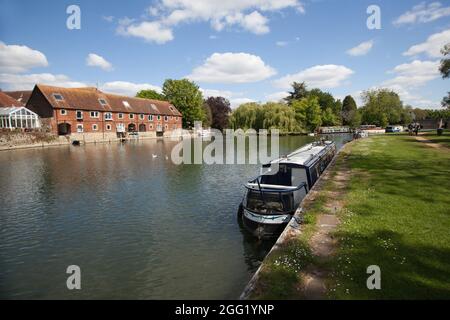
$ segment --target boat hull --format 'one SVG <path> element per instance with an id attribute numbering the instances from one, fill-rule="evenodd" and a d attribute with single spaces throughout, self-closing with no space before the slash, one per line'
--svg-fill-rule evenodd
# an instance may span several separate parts
<path id="1" fill-rule="evenodd" d="M 254 221 L 258 219 L 250 219 L 247 214 L 244 214 L 244 210 L 241 204 L 239 211 L 239 219 L 245 229 L 254 236 L 260 239 L 266 239 L 270 238 L 277 237 L 281 234 L 286 227 L 292 216 L 293 215 L 287 215 L 282 219 L 278 219 L 281 221 L 276 223 L 272 221 L 271 223 L 265 223 L 262 221 Z"/>

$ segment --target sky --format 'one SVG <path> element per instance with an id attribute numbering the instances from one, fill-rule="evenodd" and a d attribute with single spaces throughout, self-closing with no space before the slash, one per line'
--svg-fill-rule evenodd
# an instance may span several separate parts
<path id="1" fill-rule="evenodd" d="M 442 56 L 440 49 L 450 41 L 450 1 L 362 0 L 157 0 L 151 1 L 57 0 L 0 0 L 0 89 L 5 90 L 31 90 L 36 83 L 68 87 L 96 86 L 103 91 L 131 95 L 142 89 L 161 90 L 164 80 L 187 78 L 196 82 L 206 96 L 225 96 L 236 108 L 240 103 L 276 101 L 285 96 L 293 81 L 305 81 L 309 88 L 317 87 L 341 99 L 350 93 L 361 106 L 360 94 L 364 89 L 389 88 L 399 93 L 404 104 L 425 108 L 440 108 L 440 102 L 450 87 L 450 81 L 441 78 L 437 67 Z M 72 9 L 72 5 L 78 6 L 80 13 L 79 18 Z"/>

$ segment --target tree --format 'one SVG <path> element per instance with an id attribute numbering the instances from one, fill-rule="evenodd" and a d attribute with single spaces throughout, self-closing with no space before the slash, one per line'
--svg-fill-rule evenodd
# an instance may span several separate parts
<path id="1" fill-rule="evenodd" d="M 398 94 L 389 89 L 380 89 L 376 90 L 368 90 L 363 92 L 362 97 L 365 104 L 362 110 L 362 122 L 366 124 L 374 124 L 383 127 L 390 123 L 391 124 L 396 124 L 400 122 L 403 109 L 403 105 Z"/>
<path id="2" fill-rule="evenodd" d="M 344 99 L 343 101 L 342 112 L 343 124 L 348 126 L 355 127 L 359 125 L 356 120 L 359 116 L 357 110 L 357 106 L 355 101 L 351 95 L 347 95 Z"/>
<path id="3" fill-rule="evenodd" d="M 205 103 L 203 104 L 203 108 L 205 116 L 205 117 L 203 121 L 202 126 L 206 128 L 211 127 L 212 123 L 212 113 L 210 107 Z"/>
<path id="4" fill-rule="evenodd" d="M 209 97 L 205 102 L 211 111 L 211 127 L 217 129 L 222 130 L 228 127 L 229 116 L 232 110 L 231 109 L 229 100 L 223 97 Z"/>
<path id="5" fill-rule="evenodd" d="M 308 93 L 307 87 L 305 83 L 305 82 L 300 83 L 296 82 L 293 82 L 291 86 L 292 86 L 293 89 L 294 90 L 289 92 L 289 96 L 284 99 L 285 100 L 290 104 L 293 100 L 299 100 L 306 97 Z"/>
<path id="6" fill-rule="evenodd" d="M 445 58 L 441 60 L 439 70 L 441 73 L 443 78 L 449 78 L 450 76 L 450 58 Z M 444 47 L 441 51 L 444 56 L 446 56 L 450 55 L 450 43 L 444 46 Z"/>
<path id="7" fill-rule="evenodd" d="M 136 97 L 140 98 L 157 100 L 164 101 L 166 101 L 166 98 L 161 94 L 154 90 L 150 89 L 146 90 L 143 90 L 139 91 L 136 95 Z"/>
<path id="8" fill-rule="evenodd" d="M 448 95 L 443 98 L 442 102 L 442 106 L 448 108 L 450 111 L 450 92 L 448 92 Z"/>
<path id="9" fill-rule="evenodd" d="M 291 106 L 295 110 L 296 116 L 297 121 L 301 124 L 310 132 L 315 131 L 322 123 L 322 112 L 317 97 L 307 96 L 309 97 L 304 98 L 300 100 L 293 100 Z"/>
<path id="10" fill-rule="evenodd" d="M 203 107 L 203 96 L 196 84 L 186 79 L 178 80 L 168 79 L 164 82 L 162 91 L 165 98 L 176 107 L 183 115 L 183 128 L 189 128 L 193 126 L 195 121 L 205 121 L 205 113 Z"/>

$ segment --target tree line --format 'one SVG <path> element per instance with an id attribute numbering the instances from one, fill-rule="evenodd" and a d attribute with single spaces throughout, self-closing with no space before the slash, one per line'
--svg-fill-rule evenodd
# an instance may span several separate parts
<path id="1" fill-rule="evenodd" d="M 242 104 L 236 109 L 232 111 L 229 100 L 223 97 L 209 97 L 205 100 L 198 85 L 187 79 L 167 79 L 163 85 L 161 93 L 151 90 L 141 90 L 136 96 L 142 98 L 169 101 L 183 114 L 183 128 L 192 128 L 195 121 L 202 121 L 204 127 L 210 127 L 222 130 L 226 128 L 243 129 L 279 129 L 282 133 L 303 132 L 313 132 L 321 126 L 337 126 L 342 125 L 355 128 L 362 124 L 373 125 L 384 127 L 389 124 L 401 124 L 406 125 L 416 120 L 450 118 L 450 91 L 442 101 L 442 106 L 447 108 L 440 110 L 427 110 L 404 105 L 399 96 L 395 91 L 388 89 L 372 89 L 364 91 L 361 95 L 363 106 L 359 108 L 351 95 L 347 95 L 343 100 L 337 99 L 330 93 L 317 88 L 308 89 L 305 83 L 294 82 L 291 90 L 284 99 L 277 102 L 258 103 L 254 102 Z M 444 57 L 441 61 L 439 69 L 444 79 L 450 77 L 450 43 L 441 50 Z"/>

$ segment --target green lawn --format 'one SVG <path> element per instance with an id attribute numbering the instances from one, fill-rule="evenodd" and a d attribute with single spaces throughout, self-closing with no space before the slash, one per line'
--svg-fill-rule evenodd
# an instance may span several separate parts
<path id="1" fill-rule="evenodd" d="M 334 272 L 334 276 L 330 281 L 331 290 L 329 298 L 347 299 L 351 298 L 362 299 L 385 298 L 415 299 L 450 298 L 450 152 L 445 149 L 435 149 L 416 141 L 414 137 L 398 135 L 394 136 L 378 136 L 362 140 L 353 145 L 348 160 L 353 174 L 345 201 L 346 205 L 341 215 L 343 221 L 336 234 L 340 241 L 340 249 L 329 265 Z M 366 286 L 367 275 L 366 268 L 370 265 L 378 265 L 381 269 L 381 290 L 368 290 Z"/>
<path id="2" fill-rule="evenodd" d="M 432 148 L 408 135 L 381 135 L 359 140 L 344 149 L 330 173 L 332 178 L 343 164 L 351 169 L 351 179 L 343 196 L 343 209 L 338 213 L 341 222 L 334 234 L 339 240 L 336 254 L 327 261 L 317 261 L 308 247 L 309 240 L 316 229 L 316 215 L 325 212 L 324 205 L 328 199 L 323 191 L 306 211 L 302 234 L 274 252 L 265 260 L 258 285 L 250 298 L 257 299 L 304 299 L 298 285 L 302 283 L 302 270 L 311 263 L 330 273 L 327 282 L 329 299 L 415 299 L 450 298 L 450 151 L 445 148 Z M 378 265 L 381 270 L 381 290 L 369 290 L 365 284 L 369 275 L 365 272 L 370 265 Z M 328 191 L 337 190 L 332 179 L 328 179 L 321 190 Z"/>
<path id="3" fill-rule="evenodd" d="M 440 136 L 437 135 L 436 131 L 430 132 L 425 133 L 424 136 L 425 137 L 429 140 L 434 143 L 438 143 L 446 146 L 450 148 L 450 132 L 449 130 L 445 130 L 443 134 Z"/>

